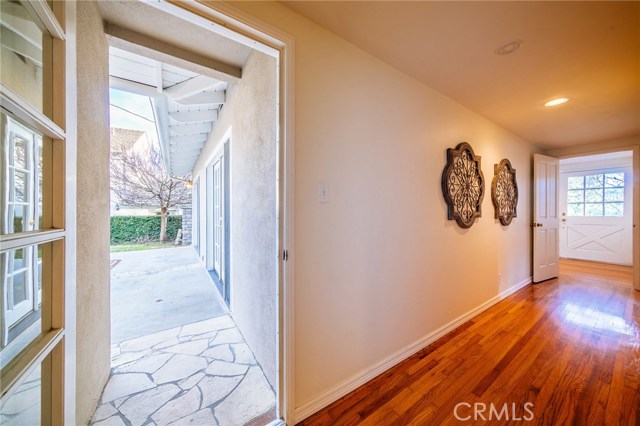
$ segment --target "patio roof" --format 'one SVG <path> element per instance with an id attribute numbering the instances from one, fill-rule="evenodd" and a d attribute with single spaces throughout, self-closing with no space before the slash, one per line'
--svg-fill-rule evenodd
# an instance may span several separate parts
<path id="1" fill-rule="evenodd" d="M 126 51 L 115 47 L 110 47 L 109 70 L 111 87 L 117 89 L 150 97 L 152 103 L 158 137 L 163 158 L 168 171 L 171 175 L 182 176 L 190 174 L 203 146 L 207 140 L 225 100 L 225 95 L 229 82 L 202 75 L 180 67 Z"/>

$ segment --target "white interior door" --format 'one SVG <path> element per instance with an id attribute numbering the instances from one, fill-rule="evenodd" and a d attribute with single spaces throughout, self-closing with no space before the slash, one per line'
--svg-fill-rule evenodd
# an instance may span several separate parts
<path id="1" fill-rule="evenodd" d="M 222 157 L 213 164 L 213 209 L 214 239 L 214 254 L 213 258 L 214 262 L 214 268 L 220 279 L 222 279 L 222 264 L 223 256 L 222 252 L 223 246 L 223 229 L 224 225 L 223 220 L 223 199 L 222 172 L 223 168 L 221 167 Z"/>
<path id="2" fill-rule="evenodd" d="M 559 234 L 558 230 L 559 222 L 557 197 L 558 193 L 559 162 L 556 158 L 535 154 L 534 159 L 534 220 L 532 224 L 533 234 L 533 281 L 538 282 L 557 277 L 559 272 Z"/>
<path id="3" fill-rule="evenodd" d="M 627 265 L 632 266 L 632 187 L 629 183 L 633 181 L 631 167 L 606 170 L 577 171 L 561 173 L 560 192 L 560 204 L 562 215 L 560 230 L 560 257 Z"/>

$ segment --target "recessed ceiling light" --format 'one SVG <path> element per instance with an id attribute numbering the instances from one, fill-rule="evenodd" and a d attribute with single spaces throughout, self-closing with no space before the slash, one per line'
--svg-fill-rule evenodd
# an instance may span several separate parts
<path id="1" fill-rule="evenodd" d="M 513 41 L 508 43 L 500 47 L 498 47 L 495 51 L 496 54 L 503 55 L 507 55 L 511 53 L 512 53 L 518 49 L 524 44 L 523 40 L 515 40 Z"/>
<path id="2" fill-rule="evenodd" d="M 569 99 L 564 97 L 560 97 L 562 98 L 556 98 L 549 101 L 544 104 L 545 107 L 548 107 L 560 105 L 565 103 L 569 101 Z"/>

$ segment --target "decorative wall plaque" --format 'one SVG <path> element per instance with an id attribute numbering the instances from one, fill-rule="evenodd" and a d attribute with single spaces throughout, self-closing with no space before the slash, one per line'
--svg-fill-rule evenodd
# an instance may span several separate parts
<path id="1" fill-rule="evenodd" d="M 518 189 L 516 179 L 516 172 L 508 159 L 503 159 L 500 163 L 494 165 L 494 176 L 491 189 L 492 201 L 495 208 L 495 218 L 500 220 L 500 223 L 505 226 L 510 225 L 512 218 L 517 217 Z"/>
<path id="2" fill-rule="evenodd" d="M 467 142 L 462 142 L 453 149 L 447 149 L 447 164 L 442 175 L 442 189 L 445 200 L 448 206 L 448 220 L 455 220 L 461 228 L 470 228 L 474 223 L 477 217 L 481 217 L 482 210 L 481 206 L 484 194 L 484 178 L 481 168 L 481 157 L 475 155 L 471 146 Z"/>

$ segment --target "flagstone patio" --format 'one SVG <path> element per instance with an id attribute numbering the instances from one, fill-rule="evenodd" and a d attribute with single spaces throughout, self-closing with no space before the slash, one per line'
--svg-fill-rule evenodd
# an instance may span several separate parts
<path id="1" fill-rule="evenodd" d="M 170 425 L 237 426 L 248 424 L 257 417 L 275 420 L 275 395 L 249 348 L 229 315 L 223 315 L 215 318 L 178 327 L 122 342 L 112 346 L 112 367 L 111 374 L 91 424 L 95 426 L 159 426 Z"/>
<path id="2" fill-rule="evenodd" d="M 112 261 L 116 261 L 111 270 L 111 374 L 91 422 L 95 426 L 153 426 L 176 425 L 219 426 L 265 425 L 276 418 L 275 395 L 253 354 L 233 320 L 209 276 L 198 260 L 192 247 L 173 248 L 133 252 L 112 253 Z"/>

